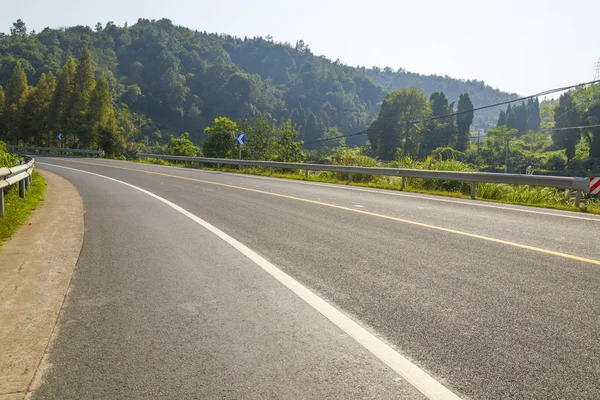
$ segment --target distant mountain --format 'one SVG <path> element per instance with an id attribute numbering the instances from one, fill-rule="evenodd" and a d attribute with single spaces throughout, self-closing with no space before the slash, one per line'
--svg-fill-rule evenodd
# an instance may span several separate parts
<path id="1" fill-rule="evenodd" d="M 302 127 L 301 136 L 307 143 L 316 140 L 329 128 L 334 127 L 344 134 L 363 131 L 377 115 L 386 92 L 405 86 L 415 85 L 429 93 L 443 90 L 451 101 L 458 99 L 460 93 L 467 92 L 475 106 L 516 98 L 515 94 L 505 93 L 490 87 L 479 81 L 463 81 L 441 76 L 427 76 L 409 72 L 350 67 L 322 56 L 315 56 L 302 40 L 293 45 L 273 42 L 270 38 L 242 38 L 196 31 L 173 25 L 168 19 L 154 20 L 141 19 L 133 26 L 117 26 L 110 22 L 103 26 L 99 23 L 93 28 L 80 26 L 27 33 L 24 23 L 7 35 L 0 34 L 0 85 L 6 86 L 17 61 L 21 62 L 33 86 L 42 74 L 50 71 L 57 75 L 68 57 L 77 57 L 86 43 L 90 47 L 98 75 L 104 69 L 112 89 L 115 102 L 123 102 L 132 110 L 152 118 L 154 128 L 161 131 L 163 140 L 170 133 L 190 132 L 194 142 L 202 141 L 204 128 L 216 117 L 251 118 L 264 112 L 278 121 L 289 118 Z M 495 126 L 500 109 L 476 113 L 474 128 Z M 347 139 L 349 145 L 365 144 L 366 134 Z"/>

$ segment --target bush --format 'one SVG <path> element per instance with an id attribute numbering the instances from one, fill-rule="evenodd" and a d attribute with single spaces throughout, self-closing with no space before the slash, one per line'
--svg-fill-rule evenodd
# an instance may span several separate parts
<path id="1" fill-rule="evenodd" d="M 11 154 L 9 152 L 4 142 L 0 141 L 0 167 L 11 167 L 16 165 L 17 163 L 17 158 Z"/>
<path id="2" fill-rule="evenodd" d="M 199 155 L 200 149 L 192 143 L 189 139 L 189 133 L 186 132 L 176 139 L 172 134 L 170 140 L 165 147 L 165 151 L 168 155 L 179 156 L 195 157 Z"/>
<path id="3" fill-rule="evenodd" d="M 548 155 L 546 160 L 545 167 L 547 170 L 556 171 L 560 171 L 564 170 L 567 162 L 567 159 L 561 150 L 557 152 L 553 152 Z"/>
<path id="4" fill-rule="evenodd" d="M 432 151 L 431 155 L 437 160 L 441 160 L 443 161 L 447 160 L 466 161 L 468 157 L 466 153 L 456 150 L 450 147 L 439 147 Z"/>

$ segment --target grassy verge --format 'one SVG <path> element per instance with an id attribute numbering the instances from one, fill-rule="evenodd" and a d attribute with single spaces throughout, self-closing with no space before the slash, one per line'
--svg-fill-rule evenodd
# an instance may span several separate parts
<path id="1" fill-rule="evenodd" d="M 30 189 L 26 191 L 25 198 L 21 199 L 19 196 L 19 189 L 18 184 L 13 185 L 9 188 L 5 188 L 5 216 L 0 216 L 0 244 L 11 236 L 18 227 L 24 224 L 32 211 L 37 207 L 44 196 L 46 185 L 45 180 L 37 173 L 34 171 Z"/>
<path id="2" fill-rule="evenodd" d="M 267 168 L 253 167 L 246 167 L 241 170 L 229 167 L 213 168 L 205 166 L 201 169 L 255 175 L 316 182 L 338 184 L 371 188 L 393 190 L 414 193 L 428 194 L 465 199 L 470 199 L 470 183 L 466 182 L 461 183 L 444 181 L 407 178 L 405 187 L 401 188 L 401 178 L 396 177 L 362 176 L 358 175 L 354 177 L 354 182 L 349 182 L 345 174 L 325 172 L 311 172 L 308 177 L 301 171 L 271 171 Z M 579 208 L 574 206 L 575 191 L 566 191 L 558 189 L 520 185 L 488 184 L 480 183 L 477 186 L 477 199 L 506 204 L 521 205 L 544 208 L 600 214 L 600 202 L 596 199 L 584 197 Z M 197 164 L 168 162 L 164 160 L 143 160 L 136 160 L 136 162 L 180 167 L 199 168 Z M 442 187 L 446 184 L 454 189 L 446 190 L 441 190 L 435 187 L 436 183 Z"/>

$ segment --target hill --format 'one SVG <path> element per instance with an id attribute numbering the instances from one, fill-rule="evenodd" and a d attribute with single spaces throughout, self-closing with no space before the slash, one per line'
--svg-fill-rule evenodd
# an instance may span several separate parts
<path id="1" fill-rule="evenodd" d="M 294 44 L 273 42 L 269 37 L 242 38 L 197 31 L 174 25 L 168 19 L 156 20 L 139 19 L 133 26 L 117 26 L 110 22 L 103 27 L 99 22 L 94 28 L 79 26 L 57 29 L 46 28 L 40 32 L 28 32 L 24 23 L 17 21 L 8 35 L 0 34 L 0 85 L 6 86 L 17 62 L 21 63 L 31 85 L 35 85 L 44 72 L 58 75 L 69 57 L 77 58 L 86 43 L 91 52 L 96 75 L 103 71 L 109 83 L 115 104 L 121 102 L 132 110 L 153 120 L 143 134 L 158 142 L 164 142 L 170 133 L 190 132 L 193 142 L 203 140 L 203 130 L 215 117 L 252 118 L 265 113 L 277 122 L 291 118 L 301 128 L 301 139 L 308 143 L 333 132 L 353 133 L 363 130 L 377 115 L 385 94 L 394 89 L 413 84 L 429 93 L 443 90 L 451 101 L 458 99 L 459 94 L 467 91 L 476 106 L 516 97 L 492 88 L 479 81 L 462 81 L 446 77 L 421 75 L 403 71 L 393 72 L 388 69 L 353 67 L 315 55 L 302 40 Z M 475 115 L 474 127 L 490 127 L 496 123 L 499 109 Z M 365 144 L 366 134 L 347 139 L 347 145 Z"/>

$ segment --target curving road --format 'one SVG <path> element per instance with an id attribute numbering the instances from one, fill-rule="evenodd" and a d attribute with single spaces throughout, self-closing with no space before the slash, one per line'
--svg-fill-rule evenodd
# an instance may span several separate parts
<path id="1" fill-rule="evenodd" d="M 412 194 L 104 160 L 39 157 L 39 167 L 61 175 L 74 184 L 84 198 L 86 230 L 84 244 L 49 357 L 53 367 L 33 398 L 46 399 L 248 398 L 515 399 L 600 399 L 600 248 L 598 244 L 599 216 Z"/>

